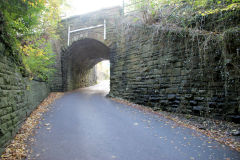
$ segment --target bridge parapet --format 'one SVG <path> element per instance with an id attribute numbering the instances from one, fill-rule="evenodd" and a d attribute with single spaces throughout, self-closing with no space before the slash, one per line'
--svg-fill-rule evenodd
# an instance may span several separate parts
<path id="1" fill-rule="evenodd" d="M 74 42 L 82 39 L 89 38 L 97 40 L 107 45 L 111 44 L 112 39 L 113 41 L 113 36 L 112 34 L 116 24 L 117 19 L 121 16 L 122 7 L 115 7 L 114 8 L 110 8 L 82 15 L 76 16 L 71 17 L 63 20 L 62 23 L 63 28 L 62 30 L 61 37 L 63 41 L 63 45 L 65 46 L 69 46 Z"/>

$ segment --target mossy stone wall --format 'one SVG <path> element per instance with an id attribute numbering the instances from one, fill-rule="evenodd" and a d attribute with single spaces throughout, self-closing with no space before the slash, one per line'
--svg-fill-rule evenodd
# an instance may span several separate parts
<path id="1" fill-rule="evenodd" d="M 19 70 L 19 66 L 14 62 L 14 58 L 9 58 L 11 57 L 5 55 L 6 51 L 4 45 L 0 43 L 0 153 L 2 153 L 6 145 L 15 135 L 18 131 L 22 123 L 26 118 L 40 103 L 44 98 L 48 95 L 49 91 L 48 87 L 45 82 L 41 82 L 33 80 L 29 80 L 27 77 L 23 77 Z"/>
<path id="2" fill-rule="evenodd" d="M 121 33 L 116 44 L 115 54 L 110 57 L 111 65 L 111 87 L 110 96 L 123 98 L 138 104 L 145 105 L 151 107 L 155 110 L 164 110 L 174 112 L 178 112 L 229 120 L 236 121 L 240 120 L 240 73 L 239 41 L 240 34 L 239 30 L 229 30 L 222 34 L 218 34 L 209 32 L 189 31 L 181 29 L 172 29 L 155 26 L 139 25 L 123 25 Z"/>

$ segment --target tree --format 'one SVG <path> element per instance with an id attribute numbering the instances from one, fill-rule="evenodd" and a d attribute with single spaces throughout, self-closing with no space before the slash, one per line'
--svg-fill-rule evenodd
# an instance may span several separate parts
<path id="1" fill-rule="evenodd" d="M 6 45 L 9 51 L 9 55 L 16 57 L 18 57 L 23 64 L 25 69 L 31 74 L 29 74 L 32 78 L 35 76 L 46 80 L 53 69 L 49 69 L 50 65 L 54 63 L 54 56 L 51 47 L 50 40 L 54 38 L 58 38 L 56 31 L 58 24 L 60 20 L 60 7 L 66 2 L 63 0 L 0 0 L 0 11 L 2 15 L 1 34 L 0 40 Z"/>

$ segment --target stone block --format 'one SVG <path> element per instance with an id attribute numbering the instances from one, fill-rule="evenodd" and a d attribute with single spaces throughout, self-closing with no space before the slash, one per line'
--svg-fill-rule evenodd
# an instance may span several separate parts
<path id="1" fill-rule="evenodd" d="M 3 85 L 4 84 L 4 80 L 3 77 L 0 77 L 0 85 Z"/>
<path id="2" fill-rule="evenodd" d="M 167 97 L 168 100 L 175 100 L 176 99 L 176 95 L 174 94 L 168 94 Z"/>
<path id="3" fill-rule="evenodd" d="M 178 93 L 178 88 L 167 88 L 166 91 L 166 93 Z"/>
<path id="4" fill-rule="evenodd" d="M 185 94 L 185 96 L 184 97 L 189 100 L 192 99 L 193 99 L 193 95 L 191 94 Z"/>
<path id="5" fill-rule="evenodd" d="M 179 100 L 175 100 L 174 103 L 175 104 L 179 105 L 180 103 L 180 101 Z"/>
<path id="6" fill-rule="evenodd" d="M 205 98 L 203 97 L 194 97 L 194 100 L 197 101 L 204 101 Z"/>
<path id="7" fill-rule="evenodd" d="M 193 111 L 201 111 L 205 108 L 203 106 L 193 106 Z"/>
<path id="8" fill-rule="evenodd" d="M 202 111 L 203 111 L 204 107 L 202 106 L 194 106 L 192 110 L 194 115 L 196 115 L 200 116 Z"/>
<path id="9" fill-rule="evenodd" d="M 161 100 L 160 103 L 162 105 L 168 105 L 168 100 Z"/>
<path id="10" fill-rule="evenodd" d="M 8 114 L 6 115 L 5 115 L 1 117 L 0 116 L 1 123 L 4 123 L 11 120 L 11 116 L 12 115 Z"/>
<path id="11" fill-rule="evenodd" d="M 172 70 L 172 75 L 175 76 L 180 76 L 181 74 L 181 69 L 180 68 L 176 68 Z"/>
<path id="12" fill-rule="evenodd" d="M 6 97 L 0 97 L 0 108 L 4 108 L 4 107 L 8 106 L 8 98 Z"/>
<path id="13" fill-rule="evenodd" d="M 190 101 L 189 102 L 191 106 L 196 106 L 198 104 L 197 101 L 192 100 Z"/>

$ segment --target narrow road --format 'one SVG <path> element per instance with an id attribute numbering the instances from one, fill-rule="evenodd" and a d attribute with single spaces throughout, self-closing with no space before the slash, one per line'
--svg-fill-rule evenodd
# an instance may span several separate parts
<path id="1" fill-rule="evenodd" d="M 44 120 L 40 123 L 40 128 L 36 130 L 36 133 L 33 138 L 37 140 L 31 146 L 33 151 L 29 159 L 48 160 L 240 160 L 240 153 L 229 148 L 193 130 L 176 125 L 173 121 L 149 113 L 145 113 L 139 110 L 110 100 L 104 97 L 107 91 L 102 90 L 100 85 L 97 86 L 91 87 L 65 94 L 62 98 L 57 100 L 50 111 L 44 116 Z"/>

